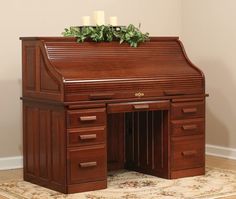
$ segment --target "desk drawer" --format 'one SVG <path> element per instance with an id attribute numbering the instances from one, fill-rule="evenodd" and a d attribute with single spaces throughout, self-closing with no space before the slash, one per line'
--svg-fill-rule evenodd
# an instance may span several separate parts
<path id="1" fill-rule="evenodd" d="M 205 111 L 205 106 L 204 101 L 198 101 L 200 102 L 195 102 L 177 103 L 172 103 L 171 106 L 171 118 L 174 119 L 184 119 L 200 117 L 204 117 Z"/>
<path id="2" fill-rule="evenodd" d="M 105 145 L 96 145 L 98 146 L 89 147 L 85 147 L 73 149 L 69 149 L 68 152 L 68 160 L 69 158 L 68 167 L 68 180 L 69 184 L 79 183 L 92 181 L 105 180 L 107 177 L 107 165 L 106 152 Z"/>
<path id="3" fill-rule="evenodd" d="M 201 136 L 196 136 L 177 138 L 173 138 L 171 142 L 171 158 L 172 156 L 171 162 L 171 166 L 172 170 L 177 170 L 194 168 L 204 166 L 205 156 L 205 145 L 204 136 L 199 135 Z"/>
<path id="4" fill-rule="evenodd" d="M 75 110 L 71 110 L 67 112 L 67 120 L 68 128 L 72 128 L 85 127 L 94 126 L 105 125 L 106 123 L 106 115 L 105 108 L 99 108 L 95 109 L 89 109 Z"/>
<path id="5" fill-rule="evenodd" d="M 172 130 L 171 129 L 172 135 L 173 136 L 183 136 L 188 135 L 203 134 L 204 132 L 205 127 L 205 123 L 203 118 L 196 118 L 198 119 L 181 120 L 175 120 L 171 122 L 171 126 Z"/>
<path id="6" fill-rule="evenodd" d="M 68 130 L 68 141 L 67 139 L 68 146 L 79 146 L 103 143 L 107 142 L 106 141 L 106 133 L 105 126 L 101 126 L 97 127 L 89 127 L 76 129 L 72 129 Z"/>
<path id="7" fill-rule="evenodd" d="M 110 113 L 128 112 L 141 111 L 161 110 L 167 110 L 170 108 L 170 104 L 169 100 L 164 100 L 160 101 L 151 101 L 135 102 L 131 102 L 119 103 L 109 104 L 107 107 L 107 112 Z"/>

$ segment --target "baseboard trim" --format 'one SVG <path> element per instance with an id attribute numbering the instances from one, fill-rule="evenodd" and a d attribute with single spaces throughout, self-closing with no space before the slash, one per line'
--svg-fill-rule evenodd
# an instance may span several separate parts
<path id="1" fill-rule="evenodd" d="M 206 147 L 206 154 L 209 155 L 221 157 L 225 158 L 232 159 L 236 160 L 236 150 L 235 148 L 231 148 L 225 147 L 214 145 L 207 144 Z"/>
<path id="2" fill-rule="evenodd" d="M 206 147 L 206 155 L 210 155 L 220 157 L 236 160 L 236 150 L 235 148 L 231 148 L 214 145 L 207 144 Z M 7 170 L 12 169 L 23 168 L 23 157 L 21 156 L 16 156 L 14 157 L 6 157 L 0 158 L 0 170 Z"/>
<path id="3" fill-rule="evenodd" d="M 5 170 L 14 169 L 23 168 L 23 157 L 21 156 L 16 156 L 14 157 L 4 157 L 0 158 L 0 170 Z"/>

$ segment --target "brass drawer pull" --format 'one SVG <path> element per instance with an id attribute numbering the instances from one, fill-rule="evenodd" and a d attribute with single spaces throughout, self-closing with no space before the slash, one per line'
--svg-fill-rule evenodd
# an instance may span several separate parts
<path id="1" fill-rule="evenodd" d="M 97 162 L 82 162 L 84 163 L 79 163 L 79 166 L 82 168 L 94 167 L 97 166 Z"/>
<path id="2" fill-rule="evenodd" d="M 184 130 L 196 130 L 197 129 L 197 125 L 193 124 L 195 125 L 183 125 L 182 128 Z"/>
<path id="3" fill-rule="evenodd" d="M 87 135 L 79 135 L 79 138 L 82 140 L 87 140 L 96 139 L 97 135 L 96 137 L 96 134 L 89 134 Z"/>
<path id="4" fill-rule="evenodd" d="M 183 108 L 182 111 L 184 113 L 196 113 L 197 112 L 197 108 Z"/>
<path id="5" fill-rule="evenodd" d="M 185 151 L 181 153 L 183 157 L 184 156 L 186 157 L 195 156 L 197 153 L 197 151 L 193 150 L 194 151 Z"/>
<path id="6" fill-rule="evenodd" d="M 93 121 L 97 120 L 97 117 L 95 116 L 81 116 L 80 119 L 80 121 L 86 121 L 84 122 L 89 121 Z"/>
<path id="7" fill-rule="evenodd" d="M 133 105 L 133 108 L 136 110 L 145 109 L 149 109 L 149 105 L 147 104 L 136 104 L 138 105 Z"/>

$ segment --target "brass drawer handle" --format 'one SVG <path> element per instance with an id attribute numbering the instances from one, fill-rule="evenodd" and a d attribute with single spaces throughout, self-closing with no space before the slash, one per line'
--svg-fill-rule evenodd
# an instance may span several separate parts
<path id="1" fill-rule="evenodd" d="M 80 119 L 80 121 L 84 122 L 83 121 L 85 122 L 88 121 L 93 121 L 97 120 L 97 117 L 95 116 L 81 116 Z"/>
<path id="2" fill-rule="evenodd" d="M 193 124 L 195 125 L 183 125 L 182 128 L 184 130 L 196 130 L 197 129 L 197 125 Z"/>
<path id="3" fill-rule="evenodd" d="M 136 110 L 145 109 L 149 109 L 149 105 L 147 104 L 136 104 L 138 105 L 133 105 L 133 108 Z"/>
<path id="4" fill-rule="evenodd" d="M 94 167 L 97 166 L 97 162 L 82 162 L 84 163 L 79 163 L 79 166 L 82 168 Z"/>
<path id="5" fill-rule="evenodd" d="M 97 135 L 96 137 L 96 134 L 89 134 L 87 135 L 79 135 L 79 138 L 82 140 L 87 140 L 96 139 Z"/>
<path id="6" fill-rule="evenodd" d="M 196 113 L 197 112 L 197 108 L 183 108 L 182 111 L 184 113 Z"/>
<path id="7" fill-rule="evenodd" d="M 184 156 L 186 157 L 195 156 L 197 153 L 197 151 L 193 150 L 191 151 L 185 151 L 181 153 L 183 157 Z"/>

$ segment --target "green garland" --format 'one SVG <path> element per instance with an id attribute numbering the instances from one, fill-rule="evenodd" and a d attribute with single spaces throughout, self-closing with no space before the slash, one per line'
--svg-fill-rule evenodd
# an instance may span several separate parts
<path id="1" fill-rule="evenodd" d="M 127 26 L 116 27 L 108 25 L 108 26 L 103 25 L 101 26 L 91 26 L 75 27 L 65 28 L 65 30 L 62 34 L 63 36 L 68 37 L 75 37 L 77 38 L 77 42 L 83 42 L 87 39 L 97 42 L 110 42 L 114 40 L 119 40 L 120 44 L 124 42 L 125 42 L 129 43 L 131 47 L 137 47 L 139 43 L 145 42 L 145 41 L 149 40 L 148 33 L 143 34 L 138 28 L 131 24 L 130 25 L 126 27 Z"/>

